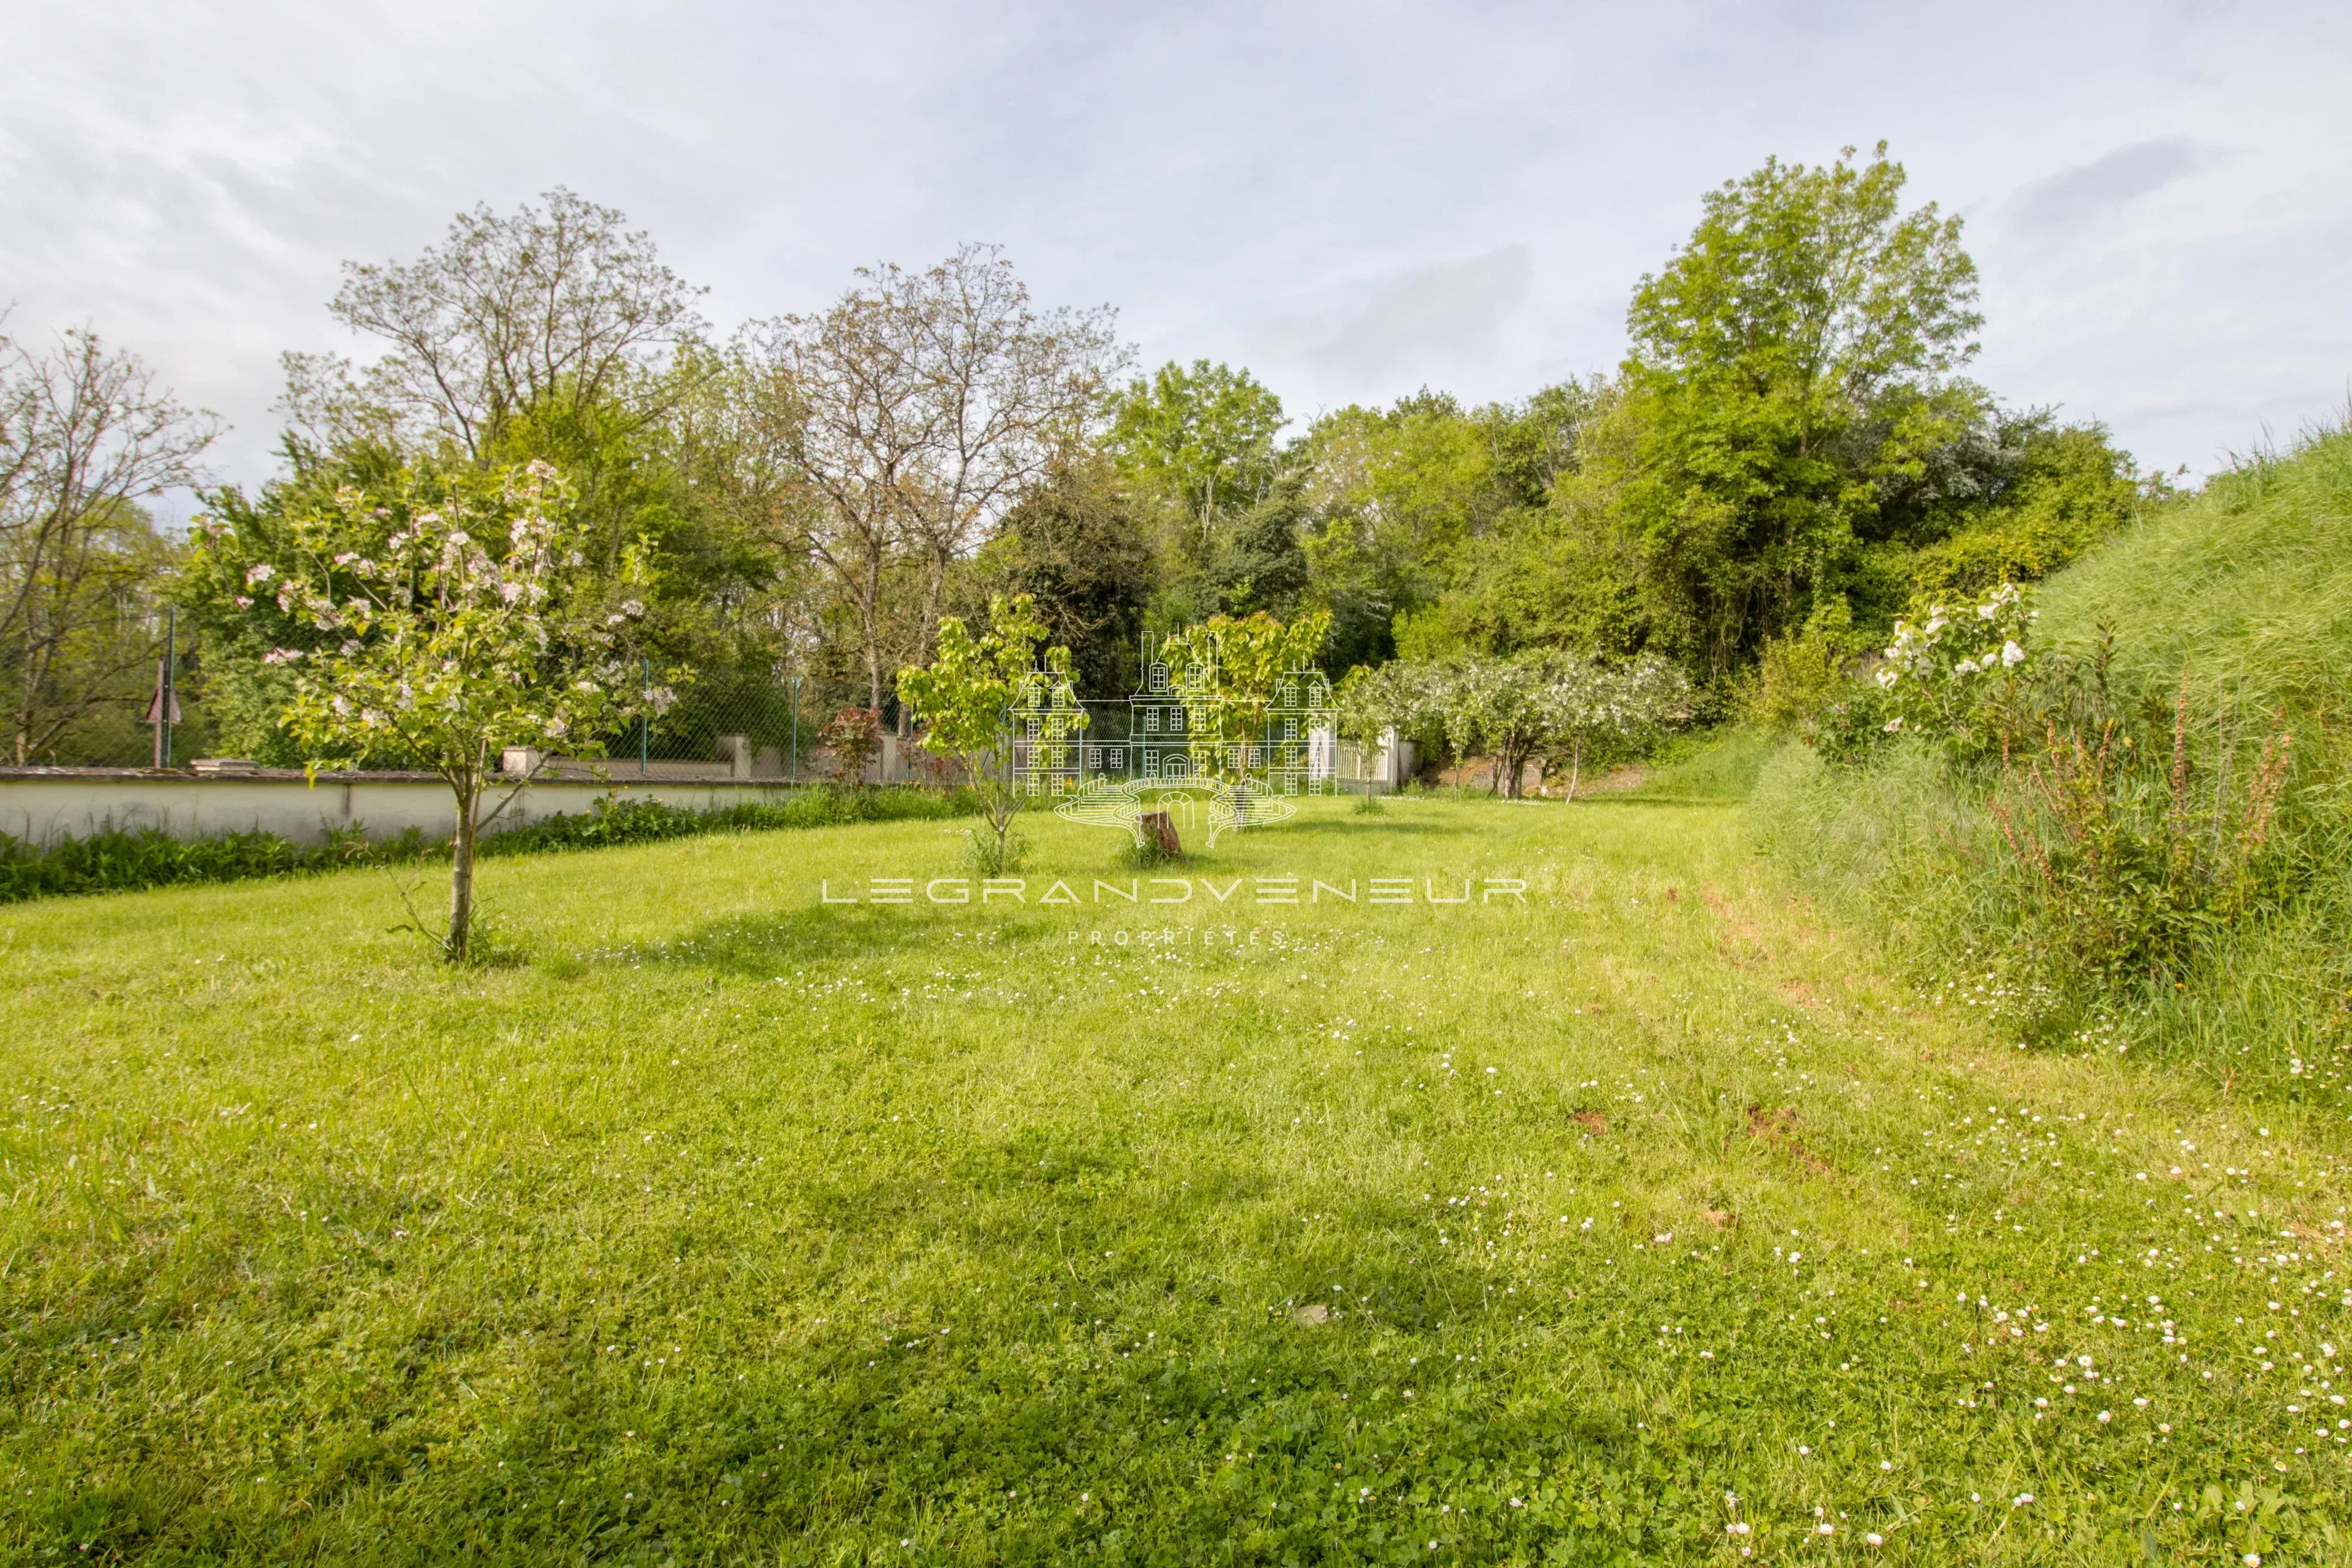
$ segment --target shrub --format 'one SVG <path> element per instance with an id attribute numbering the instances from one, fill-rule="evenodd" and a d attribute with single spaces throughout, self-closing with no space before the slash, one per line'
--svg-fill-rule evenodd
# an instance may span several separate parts
<path id="1" fill-rule="evenodd" d="M 2275 910 L 2289 889 L 2292 857 L 2282 852 L 2277 817 L 2293 749 L 2281 713 L 2249 765 L 2235 769 L 2229 714 L 2217 715 L 2218 739 L 2206 758 L 2192 757 L 2190 685 L 2183 674 L 2168 738 L 2126 719 L 2109 716 L 2093 731 L 2046 718 L 2042 752 L 2020 767 L 2007 765 L 1986 806 L 1997 823 L 2023 920 L 2022 939 L 2037 948 L 2035 968 L 2053 975 L 2080 968 L 2104 987 L 2135 976 L 2159 982 L 2189 971 L 2231 923 Z"/>

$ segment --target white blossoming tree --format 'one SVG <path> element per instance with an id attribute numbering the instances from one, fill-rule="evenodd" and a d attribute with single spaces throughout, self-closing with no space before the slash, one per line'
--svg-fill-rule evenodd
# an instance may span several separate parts
<path id="1" fill-rule="evenodd" d="M 1693 695 L 1682 671 L 1652 654 L 1616 664 L 1580 653 L 1537 648 L 1506 657 L 1471 656 L 1432 662 L 1394 661 L 1373 671 L 1354 671 L 1340 690 L 1341 730 L 1367 744 L 1383 730 L 1441 737 L 1455 758 L 1488 757 L 1492 792 L 1518 798 L 1527 763 L 1537 760 L 1548 779 L 1566 767 L 1571 800 L 1584 762 L 1623 755 L 1688 718 Z"/>
<path id="2" fill-rule="evenodd" d="M 1685 674 L 1673 664 L 1649 653 L 1618 664 L 1574 653 L 1551 656 L 1543 667 L 1548 676 L 1538 705 L 1542 717 L 1536 748 L 1549 777 L 1567 765 L 1567 799 L 1572 803 L 1583 767 L 1587 760 L 1608 761 L 1633 752 L 1690 718 L 1694 694 Z"/>
<path id="3" fill-rule="evenodd" d="M 1922 624 L 1899 620 L 1874 679 L 1888 694 L 1897 712 L 1884 727 L 1890 734 L 1909 730 L 1963 747 L 1983 742 L 1982 734 L 1998 728 L 1999 715 L 2012 704 L 2017 682 L 2032 657 L 2027 649 L 2035 615 L 2017 586 L 2005 581 L 1977 604 L 1952 608 L 1934 603 Z"/>
<path id="4" fill-rule="evenodd" d="M 457 962 L 470 956 L 476 843 L 530 778 L 521 777 L 485 810 L 503 751 L 509 747 L 597 757 L 602 740 L 643 710 L 667 706 L 669 689 L 643 686 L 622 642 L 639 616 L 646 573 L 640 551 L 625 550 L 618 577 L 592 570 L 570 494 L 552 467 L 539 464 L 455 478 L 409 475 L 388 500 L 343 488 L 330 504 L 295 516 L 275 559 L 236 559 L 254 543 L 222 525 L 199 523 L 198 575 L 243 587 L 232 596 L 236 610 L 286 640 L 265 661 L 291 670 L 293 695 L 279 721 L 309 751 L 308 770 L 392 760 L 430 768 L 447 781 L 455 798 L 451 905 L 445 953 Z"/>

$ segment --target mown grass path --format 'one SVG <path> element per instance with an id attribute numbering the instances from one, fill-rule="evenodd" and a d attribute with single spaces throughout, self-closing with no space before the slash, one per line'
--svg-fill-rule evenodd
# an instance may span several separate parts
<path id="1" fill-rule="evenodd" d="M 0 1560 L 30 1562 L 1329 1563 L 2339 1562 L 2347 1558 L 2344 1129 L 2104 1060 L 2032 1054 L 1888 975 L 1870 944 L 1778 888 L 1732 801 L 1408 802 L 1370 818 L 1330 807 L 1188 862 L 1188 903 L 1107 900 L 1115 840 L 1045 822 L 1020 902 L 923 903 L 927 880 L 957 873 L 955 832 L 933 822 L 772 833 L 491 865 L 486 892 L 526 961 L 450 973 L 402 935 L 391 873 L 40 904 L 1 911 Z M 1357 888 L 1358 902 L 1258 903 L 1282 875 Z M 824 904 L 882 877 L 913 878 L 913 904 Z M 1371 878 L 1410 878 L 1412 904 L 1373 905 Z"/>

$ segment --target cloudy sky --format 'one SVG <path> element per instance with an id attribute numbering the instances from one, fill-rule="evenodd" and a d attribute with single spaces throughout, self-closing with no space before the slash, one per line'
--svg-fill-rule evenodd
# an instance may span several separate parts
<path id="1" fill-rule="evenodd" d="M 250 482 L 268 473 L 281 350 L 349 349 L 323 311 L 343 259 L 404 259 L 441 237 L 454 211 L 566 185 L 648 227 L 719 323 L 823 305 L 865 261 L 930 262 L 967 239 L 1002 241 L 1044 301 L 1113 305 L 1145 361 L 1204 357 L 1248 364 L 1297 413 L 1435 386 L 1496 399 L 1614 362 L 1628 290 L 1690 231 L 1703 191 L 1773 156 L 1811 162 L 1885 138 L 1910 171 L 1912 196 L 1962 214 L 1985 280 L 1982 378 L 2006 398 L 2106 420 L 2149 465 L 2196 471 L 2343 406 L 2352 369 L 2352 10 L 2332 3 L 1849 5 L 1108 4 L 438 4 L 9 0 L 0 10 L 0 298 L 19 338 L 89 321 L 234 425 L 219 454 L 224 476 Z"/>

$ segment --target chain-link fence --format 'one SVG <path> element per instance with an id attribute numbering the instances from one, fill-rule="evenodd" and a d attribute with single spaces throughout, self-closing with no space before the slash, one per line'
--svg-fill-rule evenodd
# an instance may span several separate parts
<path id="1" fill-rule="evenodd" d="M 602 757 L 535 758 L 546 777 L 793 785 L 840 779 L 839 759 L 823 734 L 843 706 L 839 693 L 813 679 L 777 676 L 765 669 L 709 672 L 684 685 L 671 707 L 602 737 Z M 184 658 L 173 664 L 162 704 L 153 689 L 162 682 L 160 662 L 28 760 L 47 767 L 147 767 L 162 757 L 167 766 L 184 768 L 197 758 L 217 755 L 216 727 L 209 714 L 201 674 Z M 1171 702 L 1097 699 L 1075 702 L 1087 722 L 1071 729 L 1065 762 L 1079 777 L 1176 783 L 1199 768 Z M 1297 752 L 1300 764 L 1349 788 L 1391 786 L 1411 772 L 1384 747 L 1358 746 L 1323 734 L 1284 736 L 1273 728 L 1251 767 Z M 894 708 L 865 773 L 868 782 L 952 783 L 953 767 L 898 737 Z M 378 768 L 415 766 L 387 758 Z M 289 758 L 270 757 L 265 765 L 286 765 Z"/>

